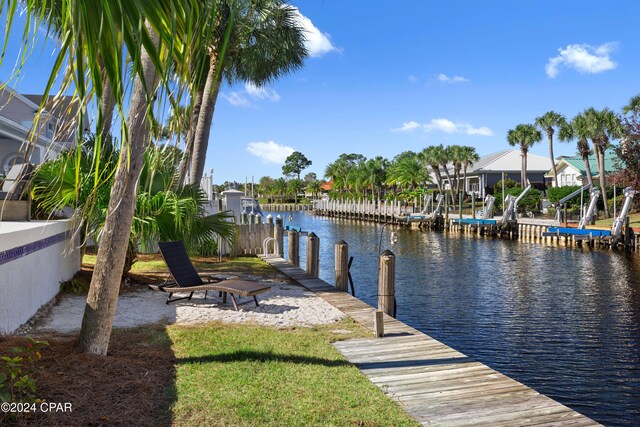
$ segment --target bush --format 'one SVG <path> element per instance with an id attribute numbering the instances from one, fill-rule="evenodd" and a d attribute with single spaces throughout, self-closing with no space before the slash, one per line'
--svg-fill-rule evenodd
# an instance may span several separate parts
<path id="1" fill-rule="evenodd" d="M 547 197 L 550 203 L 556 203 L 573 192 L 580 189 L 582 186 L 566 186 L 562 187 L 553 187 L 547 189 Z M 578 194 L 565 203 L 569 207 L 580 204 L 580 194 Z M 586 191 L 585 198 L 588 198 L 588 191 Z"/>
<path id="2" fill-rule="evenodd" d="M 529 211 L 538 212 L 542 195 L 540 191 L 536 189 L 531 189 L 523 199 L 519 202 L 518 209 L 520 211 Z M 508 195 L 518 196 L 525 190 L 521 187 L 515 187 L 509 188 L 505 184 L 505 197 Z M 495 209 L 499 211 L 503 210 L 502 197 L 502 191 L 500 188 L 500 191 L 495 193 Z"/>
<path id="3" fill-rule="evenodd" d="M 28 403 L 33 403 L 37 402 L 36 395 L 36 384 L 32 377 L 39 367 L 38 362 L 41 358 L 41 351 L 43 347 L 48 346 L 47 341 L 39 341 L 29 338 L 28 343 L 23 346 L 10 348 L 13 356 L 0 356 L 0 402 L 4 402 L 9 403 L 13 402 Z M 16 421 L 22 413 L 0 412 L 0 425 L 5 421 Z"/>

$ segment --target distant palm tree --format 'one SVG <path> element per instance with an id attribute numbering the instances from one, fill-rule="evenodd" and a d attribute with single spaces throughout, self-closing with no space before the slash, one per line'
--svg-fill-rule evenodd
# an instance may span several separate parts
<path id="1" fill-rule="evenodd" d="M 305 191 L 312 194 L 312 197 L 317 198 L 317 195 L 320 193 L 321 189 L 321 182 L 317 180 L 313 180 L 313 181 L 308 182 L 307 187 L 306 185 Z"/>
<path id="2" fill-rule="evenodd" d="M 577 139 L 577 149 L 584 162 L 586 177 L 589 184 L 593 187 L 593 179 L 589 161 L 589 155 L 592 153 L 587 140 L 588 131 L 587 130 L 586 119 L 583 114 L 579 114 L 568 123 L 561 127 L 558 136 L 561 141 L 569 141 Z"/>
<path id="3" fill-rule="evenodd" d="M 454 184 L 448 169 L 448 164 L 452 159 L 452 153 L 449 147 L 445 147 L 441 144 L 435 147 L 434 154 L 437 159 L 438 159 L 440 167 L 444 169 L 446 175 L 449 183 L 449 188 L 451 199 L 452 204 L 456 204 L 455 203 L 456 198 L 454 192 Z"/>
<path id="4" fill-rule="evenodd" d="M 371 199 L 375 198 L 375 191 L 377 188 L 377 196 L 379 200 L 381 198 L 382 188 L 386 179 L 388 160 L 380 156 L 376 156 L 375 158 L 367 160 L 365 164 L 365 169 L 366 173 L 365 184 L 371 187 Z"/>
<path id="5" fill-rule="evenodd" d="M 592 107 L 583 112 L 587 123 L 588 137 L 591 139 L 598 164 L 600 185 L 601 185 L 606 219 L 610 217 L 609 207 L 607 203 L 605 165 L 605 153 L 610 144 L 610 140 L 624 137 L 624 131 L 621 123 L 618 117 L 610 110 L 606 108 L 602 110 L 596 110 Z"/>
<path id="6" fill-rule="evenodd" d="M 463 185 L 466 187 L 467 170 L 469 166 L 473 166 L 474 162 L 477 162 L 480 158 L 476 151 L 475 147 L 467 146 L 463 146 L 461 156 L 462 160 L 463 172 Z"/>
<path id="7" fill-rule="evenodd" d="M 294 178 L 287 182 L 287 190 L 289 193 L 294 195 L 294 203 L 297 204 L 297 200 L 298 194 L 302 191 L 304 187 L 304 182 L 300 179 Z"/>
<path id="8" fill-rule="evenodd" d="M 567 123 L 565 118 L 562 114 L 552 111 L 548 111 L 543 115 L 535 119 L 535 125 L 542 131 L 546 132 L 549 143 L 549 153 L 553 171 L 554 182 L 554 186 L 558 187 L 557 169 L 553 149 L 553 136 L 556 129 L 559 129 Z"/>
<path id="9" fill-rule="evenodd" d="M 396 159 L 390 166 L 387 180 L 390 184 L 395 185 L 402 189 L 414 189 L 425 181 L 427 177 L 427 172 L 419 157 L 414 152 L 413 155 L 403 155 Z"/>
<path id="10" fill-rule="evenodd" d="M 454 173 L 455 187 L 455 193 L 457 197 L 460 193 L 461 189 L 460 180 L 461 182 L 461 174 L 463 163 L 463 153 L 462 146 L 458 145 L 452 145 L 447 147 L 450 157 L 451 162 L 453 166 Z"/>
<path id="11" fill-rule="evenodd" d="M 422 161 L 432 169 L 434 176 L 436 180 L 436 184 L 439 192 L 441 193 L 443 192 L 442 183 L 442 177 L 440 171 L 440 159 L 439 161 L 440 150 L 435 146 L 429 146 L 422 150 L 420 154 Z"/>
<path id="12" fill-rule="evenodd" d="M 623 113 L 626 114 L 640 111 L 640 95 L 636 95 L 630 99 L 629 103 L 623 107 Z"/>
<path id="13" fill-rule="evenodd" d="M 284 198 L 287 192 L 287 183 L 285 179 L 283 178 L 279 178 L 274 181 L 272 186 L 273 192 L 279 196 L 280 202 L 280 203 L 284 203 Z"/>
<path id="14" fill-rule="evenodd" d="M 508 131 L 507 138 L 509 145 L 514 146 L 520 146 L 522 160 L 521 171 L 521 186 L 524 188 L 527 184 L 527 154 L 529 149 L 536 143 L 542 141 L 542 134 L 534 125 L 528 124 L 518 124 L 515 128 Z"/>

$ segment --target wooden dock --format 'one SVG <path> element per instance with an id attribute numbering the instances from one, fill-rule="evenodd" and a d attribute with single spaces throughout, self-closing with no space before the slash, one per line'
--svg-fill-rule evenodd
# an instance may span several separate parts
<path id="1" fill-rule="evenodd" d="M 454 426 L 594 426 L 600 424 L 514 380 L 478 362 L 397 320 L 385 315 L 384 320 L 385 337 L 342 341 L 335 344 L 336 348 L 351 362 L 357 365 L 368 378 L 423 425 Z M 301 269 L 280 258 L 267 258 L 266 261 L 364 326 L 373 330 L 374 310 L 367 304 L 319 279 L 312 278 Z"/>

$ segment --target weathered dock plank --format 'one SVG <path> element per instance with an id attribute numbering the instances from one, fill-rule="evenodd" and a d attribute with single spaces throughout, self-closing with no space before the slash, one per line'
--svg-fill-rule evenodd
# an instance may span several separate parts
<path id="1" fill-rule="evenodd" d="M 341 341 L 334 344 L 341 353 L 389 396 L 396 401 L 419 422 L 425 425 L 452 426 L 594 426 L 599 424 L 583 415 L 476 361 L 417 330 L 385 314 L 385 338 L 378 338 Z M 304 271 L 280 258 L 265 258 L 266 261 L 369 329 L 373 329 L 373 308 L 365 303 L 319 279 L 311 279 Z"/>

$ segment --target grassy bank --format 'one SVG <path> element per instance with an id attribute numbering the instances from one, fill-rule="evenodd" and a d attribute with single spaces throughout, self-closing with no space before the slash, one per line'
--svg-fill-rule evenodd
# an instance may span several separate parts
<path id="1" fill-rule="evenodd" d="M 234 326 L 218 324 L 196 328 L 170 328 L 169 332 L 176 358 L 176 398 L 173 408 L 174 425 L 183 426 L 220 425 L 273 425 L 302 426 L 311 425 L 334 426 L 357 425 L 363 426 L 384 425 L 418 425 L 411 418 L 392 402 L 355 367 L 347 362 L 330 343 L 339 339 L 367 336 L 371 333 L 352 321 L 344 321 L 339 324 L 314 328 L 304 328 L 281 330 L 258 326 Z M 331 332 L 338 329 L 344 333 Z"/>

